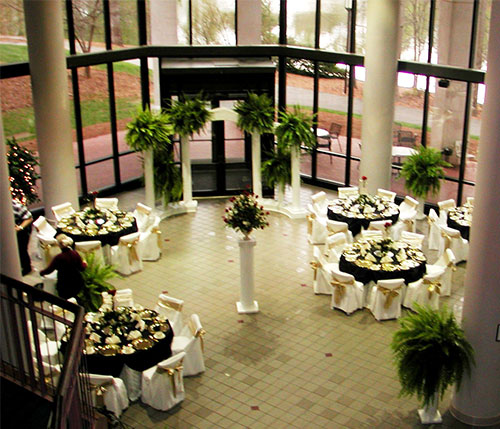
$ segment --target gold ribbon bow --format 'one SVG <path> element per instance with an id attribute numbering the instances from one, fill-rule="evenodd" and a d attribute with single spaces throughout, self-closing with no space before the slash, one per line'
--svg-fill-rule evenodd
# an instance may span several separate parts
<path id="1" fill-rule="evenodd" d="M 441 286 L 440 282 L 436 281 L 432 281 L 427 279 L 423 279 L 423 284 L 427 286 L 428 296 L 429 301 L 432 297 L 432 294 L 435 293 L 439 295 L 440 295 L 440 290 Z"/>
<path id="2" fill-rule="evenodd" d="M 80 248 L 79 247 L 78 252 L 85 254 L 93 253 L 101 248 L 101 244 L 97 244 L 92 247 L 88 248 Z"/>
<path id="3" fill-rule="evenodd" d="M 175 398 L 177 395 L 177 390 L 176 386 L 175 377 L 176 375 L 180 378 L 181 371 L 183 370 L 182 361 L 180 361 L 178 365 L 174 368 L 165 368 L 157 367 L 157 372 L 160 373 L 166 373 L 168 376 L 170 380 L 172 385 L 172 390 Z"/>
<path id="4" fill-rule="evenodd" d="M 312 213 L 311 213 L 307 215 L 307 222 L 308 220 L 307 229 L 307 234 L 310 235 L 312 234 L 313 222 L 314 218 L 315 220 L 316 215 Z"/>
<path id="5" fill-rule="evenodd" d="M 378 290 L 384 295 L 386 300 L 384 306 L 385 309 L 387 309 L 391 306 L 393 299 L 399 295 L 399 291 L 402 287 L 400 286 L 394 289 L 390 289 L 383 287 L 379 285 Z"/>
<path id="6" fill-rule="evenodd" d="M 44 259 L 47 261 L 49 261 L 51 256 L 50 253 L 51 249 L 54 248 L 58 247 L 59 246 L 55 243 L 46 243 L 42 241 L 40 241 L 40 246 L 44 254 Z"/>
<path id="7" fill-rule="evenodd" d="M 448 262 L 447 267 L 447 268 L 451 268 L 452 271 L 456 271 L 457 269 L 455 264 L 452 261 Z"/>
<path id="8" fill-rule="evenodd" d="M 320 262 L 312 261 L 311 260 L 310 265 L 314 272 L 314 282 L 317 278 L 317 271 L 321 266 Z"/>
<path id="9" fill-rule="evenodd" d="M 167 309 L 171 309 L 176 311 L 181 312 L 183 308 L 183 304 L 181 303 L 169 302 L 171 301 L 164 300 L 160 298 L 159 302 L 158 303 L 159 306 Z"/>
<path id="10" fill-rule="evenodd" d="M 104 395 L 107 390 L 107 387 L 113 385 L 113 380 L 111 380 L 100 384 L 95 384 L 91 383 L 90 386 L 91 386 L 91 390 L 94 390 L 96 395 L 96 406 L 99 407 L 103 407 L 104 405 Z"/>
<path id="11" fill-rule="evenodd" d="M 129 263 L 132 264 L 135 262 L 139 262 L 139 258 L 137 252 L 137 247 L 136 247 L 139 241 L 138 237 L 137 239 L 131 242 L 126 243 L 122 242 L 129 250 L 128 254 L 129 258 Z"/>
<path id="12" fill-rule="evenodd" d="M 332 226 L 327 224 L 327 231 L 329 236 L 336 234 L 338 232 L 344 232 L 344 233 L 348 231 L 348 229 L 347 225 L 340 227 L 336 227 L 334 228 L 338 228 L 336 232 L 332 227 Z"/>
<path id="13" fill-rule="evenodd" d="M 410 218 L 408 219 L 403 219 L 403 222 L 408 225 L 411 226 L 413 226 L 414 220 Z"/>
<path id="14" fill-rule="evenodd" d="M 445 250 L 451 247 L 451 243 L 452 237 L 445 232 L 446 231 L 441 230 L 441 235 L 444 239 L 444 250 Z"/>
<path id="15" fill-rule="evenodd" d="M 156 226 L 151 229 L 151 234 L 156 234 L 157 236 L 157 244 L 160 250 L 162 249 L 162 239 L 161 235 L 162 233 L 160 229 Z"/>
<path id="16" fill-rule="evenodd" d="M 195 335 L 195 338 L 199 338 L 200 339 L 200 343 L 203 354 L 204 352 L 204 336 L 206 333 L 206 331 L 202 328 L 198 330 Z"/>
<path id="17" fill-rule="evenodd" d="M 352 279 L 349 281 L 340 282 L 336 280 L 333 280 L 329 283 L 335 288 L 334 295 L 334 299 L 336 304 L 339 305 L 345 294 L 346 287 L 352 285 L 354 285 L 354 280 Z"/>

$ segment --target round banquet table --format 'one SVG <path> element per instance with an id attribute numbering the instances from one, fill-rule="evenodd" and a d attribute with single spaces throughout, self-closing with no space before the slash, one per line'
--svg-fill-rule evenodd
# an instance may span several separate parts
<path id="1" fill-rule="evenodd" d="M 367 229 L 371 221 L 391 220 L 393 226 L 399 218 L 399 208 L 395 203 L 384 200 L 377 196 L 362 196 L 362 200 L 358 197 L 351 197 L 344 199 L 336 199 L 328 206 L 327 213 L 328 218 L 331 220 L 344 222 L 348 224 L 348 228 L 352 233 L 354 237 L 361 232 L 362 228 Z M 368 205 L 376 209 L 372 213 L 365 213 L 364 209 Z M 359 212 L 355 212 L 357 205 L 359 208 Z M 362 202 L 367 199 L 370 203 Z M 378 209 L 383 207 L 383 211 Z"/>
<path id="2" fill-rule="evenodd" d="M 353 275 L 356 280 L 366 284 L 372 281 L 400 278 L 404 279 L 406 284 L 416 281 L 422 278 L 426 271 L 426 262 L 422 252 L 417 249 L 410 246 L 405 243 L 397 241 L 395 245 L 406 245 L 406 247 L 411 254 L 419 255 L 419 259 L 424 259 L 417 262 L 417 266 L 409 268 L 403 266 L 395 259 L 391 265 L 390 270 L 385 269 L 383 264 L 378 264 L 381 266 L 376 269 L 358 265 L 359 261 L 346 260 L 346 255 L 349 259 L 349 250 L 358 243 L 364 241 L 360 240 L 352 245 L 346 247 L 339 260 L 339 270 Z M 372 244 L 380 240 L 364 240 L 365 241 Z M 371 252 L 372 247 L 369 248 Z"/>
<path id="3" fill-rule="evenodd" d="M 125 340 L 126 334 L 120 335 L 123 347 L 117 346 L 117 350 L 112 351 L 116 354 L 107 354 L 111 346 L 103 344 L 99 346 L 90 339 L 92 332 L 98 332 L 102 335 L 102 331 L 98 330 L 95 324 L 87 322 L 86 325 L 90 330 L 86 329 L 86 334 L 84 355 L 86 359 L 88 372 L 96 374 L 109 375 L 116 377 L 120 375 L 124 365 L 134 370 L 141 372 L 170 357 L 171 355 L 171 345 L 173 338 L 173 331 L 168 320 L 162 322 L 164 337 L 159 339 L 155 338 L 152 333 L 148 330 L 151 325 L 157 325 L 157 320 L 153 318 L 149 320 L 145 320 L 146 324 L 146 328 L 142 333 L 142 337 L 136 341 L 141 342 L 136 344 L 146 344 L 145 348 L 132 347 L 133 341 L 129 341 Z M 132 353 L 126 354 L 122 351 L 126 348 Z M 92 349 L 92 354 L 89 353 L 89 344 Z M 150 310 L 144 310 L 150 313 L 157 313 Z"/>
<path id="4" fill-rule="evenodd" d="M 447 226 L 454 229 L 458 230 L 464 239 L 469 240 L 471 220 L 466 220 L 464 210 L 462 207 L 457 207 L 456 209 L 452 209 L 448 211 L 447 220 Z"/>
<path id="5" fill-rule="evenodd" d="M 118 244 L 120 237 L 139 231 L 138 230 L 135 218 L 126 212 L 116 211 L 108 211 L 97 214 L 91 219 L 86 219 L 84 223 L 94 223 L 98 229 L 90 230 L 83 230 L 75 227 L 77 218 L 81 218 L 87 215 L 85 210 L 74 213 L 70 216 L 63 218 L 57 225 L 57 234 L 63 233 L 72 238 L 74 242 L 90 241 L 97 240 L 101 242 L 103 246 L 108 245 L 113 246 Z M 121 217 L 117 219 L 113 226 L 113 230 L 104 230 L 101 226 L 106 220 L 107 212 Z M 123 225 L 120 224 L 120 220 L 126 216 L 128 216 L 128 222 Z M 93 222 L 100 222 L 100 224 Z"/>

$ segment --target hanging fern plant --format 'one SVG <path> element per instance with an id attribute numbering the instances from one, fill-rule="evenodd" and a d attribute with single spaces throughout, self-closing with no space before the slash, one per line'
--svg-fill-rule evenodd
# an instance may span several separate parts
<path id="1" fill-rule="evenodd" d="M 155 195 L 163 200 L 165 205 L 172 202 L 176 202 L 180 200 L 182 196 L 182 181 L 181 170 L 174 160 L 173 151 L 170 147 L 157 147 L 154 151 L 154 164 L 155 188 Z"/>
<path id="2" fill-rule="evenodd" d="M 437 311 L 416 304 L 417 313 L 412 313 L 400 320 L 401 328 L 395 333 L 391 344 L 401 386 L 400 396 L 407 396 L 416 395 L 425 407 L 432 403 L 436 394 L 442 398 L 449 385 L 456 384 L 457 391 L 465 374 L 470 374 L 471 368 L 474 363 L 474 355 L 472 347 L 465 337 L 464 332 L 458 325 L 452 312 L 445 307 Z"/>
<path id="3" fill-rule="evenodd" d="M 238 118 L 237 125 L 240 129 L 249 133 L 255 132 L 262 134 L 272 132 L 274 127 L 274 109 L 271 98 L 264 94 L 259 95 L 255 93 L 248 93 L 248 96 L 246 100 L 237 102 L 234 107 L 234 111 L 238 114 Z"/>
<path id="4" fill-rule="evenodd" d="M 451 167 L 451 165 L 442 159 L 441 152 L 433 148 L 428 148 L 424 146 L 420 146 L 418 152 L 408 157 L 402 166 L 400 174 L 405 180 L 405 187 L 410 193 L 419 198 L 424 198 L 429 194 L 436 195 L 440 192 L 441 181 L 445 176 L 444 167 Z"/>
<path id="5" fill-rule="evenodd" d="M 169 118 L 164 112 L 152 112 L 147 106 L 144 110 L 139 109 L 134 119 L 127 124 L 127 133 L 125 139 L 130 148 L 136 151 L 142 151 L 153 150 L 158 146 L 171 144 L 170 136 L 175 134 Z"/>
<path id="6" fill-rule="evenodd" d="M 284 150 L 289 151 L 293 148 L 299 149 L 303 148 L 310 151 L 314 149 L 316 145 L 316 139 L 311 129 L 312 128 L 313 118 L 305 114 L 299 110 L 298 106 L 295 106 L 293 112 L 280 112 L 279 117 L 279 124 L 276 128 L 275 132 L 279 142 L 283 145 Z"/>
<path id="7" fill-rule="evenodd" d="M 277 184 L 282 190 L 286 185 L 291 183 L 291 171 L 290 152 L 283 149 L 283 147 L 278 144 L 276 150 L 268 153 L 267 158 L 262 165 L 262 173 L 263 179 L 267 186 L 274 188 Z"/>
<path id="8" fill-rule="evenodd" d="M 174 100 L 171 106 L 166 109 L 175 133 L 177 133 L 181 136 L 190 136 L 202 130 L 211 117 L 211 113 L 207 107 L 206 101 L 201 97 L 191 98 L 180 97 L 179 100 Z"/>

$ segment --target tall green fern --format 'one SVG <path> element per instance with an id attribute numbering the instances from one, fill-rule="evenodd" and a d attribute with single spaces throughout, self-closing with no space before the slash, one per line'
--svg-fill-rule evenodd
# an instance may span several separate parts
<path id="1" fill-rule="evenodd" d="M 455 384 L 458 391 L 464 374 L 470 374 L 471 368 L 474 363 L 474 353 L 472 347 L 465 337 L 464 332 L 458 325 L 452 312 L 445 307 L 437 311 L 417 305 L 417 311 L 400 320 L 401 328 L 395 333 L 391 344 L 401 386 L 400 396 L 409 396 L 416 395 L 425 407 L 430 404 L 436 395 L 442 398 L 446 390 L 450 385 Z"/>
<path id="2" fill-rule="evenodd" d="M 126 141 L 130 148 L 136 151 L 143 151 L 153 149 L 159 146 L 171 145 L 170 135 L 174 134 L 173 128 L 167 115 L 161 112 L 152 112 L 147 106 L 145 110 L 139 109 L 134 119 L 127 124 L 127 133 L 125 137 Z"/>
<path id="3" fill-rule="evenodd" d="M 307 150 L 313 150 L 316 145 L 316 139 L 311 129 L 312 127 L 313 118 L 301 112 L 296 105 L 293 112 L 280 112 L 279 117 L 279 124 L 276 128 L 275 132 L 279 142 L 282 146 L 284 150 L 289 151 L 293 148 L 304 148 Z"/>
<path id="4" fill-rule="evenodd" d="M 207 107 L 207 102 L 200 96 L 196 98 L 187 98 L 183 96 L 176 100 L 174 100 L 171 106 L 166 109 L 175 132 L 182 136 L 189 136 L 202 130 L 205 126 L 206 122 L 210 120 L 211 114 Z"/>
<path id="5" fill-rule="evenodd" d="M 275 113 L 272 101 L 265 93 L 260 95 L 253 93 L 249 93 L 246 100 L 237 102 L 234 107 L 234 111 L 238 114 L 238 119 L 237 124 L 239 128 L 249 133 L 256 132 L 260 134 L 268 133 L 273 131 L 274 123 L 274 117 Z"/>
<path id="6" fill-rule="evenodd" d="M 262 164 L 262 174 L 264 182 L 268 186 L 273 188 L 277 185 L 283 189 L 286 185 L 291 183 L 291 170 L 290 153 L 283 150 L 279 143 L 276 150 L 269 153 L 266 160 Z"/>

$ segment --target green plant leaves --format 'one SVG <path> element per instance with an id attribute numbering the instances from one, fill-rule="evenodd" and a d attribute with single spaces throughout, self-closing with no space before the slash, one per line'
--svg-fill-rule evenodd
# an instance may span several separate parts
<path id="1" fill-rule="evenodd" d="M 170 118 L 165 113 L 159 112 L 152 112 L 147 106 L 145 110 L 139 109 L 135 118 L 127 124 L 127 133 L 125 137 L 127 143 L 132 150 L 139 151 L 153 150 L 159 146 L 166 146 L 171 144 L 170 136 L 174 134 L 174 130 L 170 122 Z"/>
<path id="2" fill-rule="evenodd" d="M 401 385 L 400 396 L 409 396 L 416 395 L 425 407 L 431 403 L 435 395 L 442 397 L 449 386 L 455 383 L 458 391 L 464 374 L 469 374 L 474 361 L 474 355 L 472 347 L 466 339 L 463 331 L 458 325 L 452 312 L 445 307 L 437 311 L 416 304 L 417 311 L 400 320 L 401 328 L 394 334 L 391 346 Z"/>
<path id="3" fill-rule="evenodd" d="M 175 100 L 167 111 L 172 125 L 175 132 L 182 136 L 189 136 L 202 130 L 207 122 L 211 117 L 211 113 L 207 107 L 207 102 L 201 98 L 202 97 L 189 99 L 182 96 L 179 100 Z"/>
<path id="4" fill-rule="evenodd" d="M 268 186 L 274 188 L 277 184 L 283 189 L 286 185 L 291 183 L 291 168 L 290 151 L 284 151 L 280 145 L 277 145 L 276 150 L 267 154 L 268 158 L 262 163 L 262 167 L 261 169 L 264 182 Z"/>
<path id="5" fill-rule="evenodd" d="M 315 149 L 316 143 L 316 138 L 311 130 L 312 126 L 313 118 L 305 114 L 295 107 L 293 112 L 280 112 L 279 117 L 280 122 L 275 131 L 278 141 L 282 146 L 283 150 L 289 151 L 293 148 L 311 150 Z"/>
<path id="6" fill-rule="evenodd" d="M 274 117 L 275 113 L 271 98 L 265 94 L 259 95 L 250 92 L 246 100 L 237 102 L 234 107 L 234 111 L 239 115 L 237 124 L 239 128 L 249 133 L 256 132 L 262 134 L 272 132 L 274 127 Z"/>
<path id="7" fill-rule="evenodd" d="M 171 202 L 175 202 L 181 200 L 183 188 L 182 185 L 182 177 L 180 167 L 174 162 L 173 151 L 170 147 L 157 147 L 154 152 L 154 158 L 155 196 L 162 198 L 165 205 Z"/>
<path id="8" fill-rule="evenodd" d="M 403 164 L 400 174 L 405 180 L 405 187 L 410 193 L 419 198 L 425 198 L 429 192 L 433 195 L 438 195 L 441 185 L 441 180 L 445 175 L 443 168 L 452 166 L 442 159 L 441 152 L 433 148 L 428 148 L 424 146 L 420 146 L 417 153 L 410 156 Z"/>

